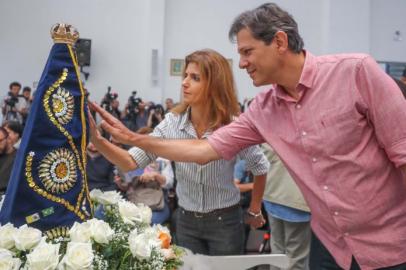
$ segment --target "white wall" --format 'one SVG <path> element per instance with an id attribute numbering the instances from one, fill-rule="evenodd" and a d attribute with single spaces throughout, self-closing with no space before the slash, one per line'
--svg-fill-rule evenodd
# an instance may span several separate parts
<path id="1" fill-rule="evenodd" d="M 22 0 L 1 0 L 0 5 L 0 74 L 0 88 L 2 92 L 7 92 L 10 81 L 15 80 L 19 81 L 24 85 L 32 85 L 33 80 L 38 82 L 52 44 L 52 40 L 48 31 L 55 22 L 67 22 L 72 24 L 79 30 L 81 37 L 92 39 L 91 66 L 84 69 L 91 73 L 86 85 L 91 94 L 90 98 L 99 101 L 104 95 L 109 84 L 121 94 L 121 101 L 126 100 L 130 92 L 136 89 L 144 98 L 154 100 L 160 97 L 160 91 L 151 91 L 151 48 L 159 46 L 163 47 L 162 38 L 154 38 L 163 36 L 163 13 L 158 16 L 154 15 L 155 10 L 165 10 L 163 6 L 164 0 L 134 0 L 111 1 L 107 0 L 88 0 L 84 1 L 76 0 L 67 1 L 44 0 L 40 1 Z"/>
<path id="2" fill-rule="evenodd" d="M 169 67 L 171 58 L 182 58 L 189 53 L 198 49 L 209 48 L 214 49 L 222 54 L 227 58 L 233 58 L 233 69 L 237 86 L 239 91 L 239 97 L 241 101 L 245 97 L 252 97 L 261 90 L 254 87 L 250 79 L 244 71 L 238 68 L 238 56 L 235 44 L 232 44 L 228 39 L 228 34 L 229 28 L 234 18 L 243 11 L 254 8 L 265 2 L 262 0 L 224 0 L 220 1 L 216 0 L 193 1 L 187 0 L 169 0 L 166 5 L 167 10 L 166 14 L 165 33 L 165 51 L 164 55 L 165 69 L 165 96 L 170 96 L 179 97 L 179 93 L 181 81 L 181 77 L 169 76 Z M 295 18 L 299 25 L 299 29 L 305 41 L 305 47 L 316 53 L 322 52 L 321 41 L 323 38 L 322 33 L 323 22 L 320 15 L 324 8 L 325 0 L 307 0 L 305 5 L 298 5 L 298 1 L 292 0 L 285 0 L 281 1 L 275 1 L 290 12 Z"/>
<path id="3" fill-rule="evenodd" d="M 385 61 L 406 62 L 406 1 L 402 0 L 373 0 L 371 3 L 371 34 L 370 38 L 371 50 L 371 54 L 378 60 Z M 394 34 L 397 29 L 402 32 L 402 41 L 394 41 Z"/>
<path id="4" fill-rule="evenodd" d="M 120 93 L 120 102 L 124 103 L 132 91 L 137 90 L 140 96 L 148 100 L 161 101 L 166 97 L 173 97 L 179 100 L 180 77 L 169 76 L 169 64 L 171 58 L 183 58 L 187 54 L 197 49 L 210 48 L 217 50 L 225 56 L 233 59 L 233 67 L 240 98 L 255 95 L 259 90 L 252 86 L 251 80 L 238 66 L 238 57 L 235 44 L 229 42 L 227 35 L 231 22 L 239 13 L 262 4 L 264 0 L 124 0 L 117 1 L 105 0 L 74 0 L 67 2 L 55 0 L 0 0 L 0 95 L 5 94 L 11 81 L 18 80 L 24 85 L 30 85 L 39 79 L 52 44 L 48 29 L 56 22 L 68 22 L 77 27 L 82 37 L 92 39 L 92 65 L 85 70 L 91 73 L 86 85 L 93 100 L 101 100 L 109 84 Z M 361 52 L 370 53 L 379 60 L 406 61 L 406 22 L 405 18 L 406 0 L 308 0 L 304 1 L 290 0 L 277 0 L 276 3 L 293 15 L 299 25 L 299 30 L 305 42 L 305 48 L 317 55 L 329 53 L 348 52 Z M 153 49 L 158 50 L 158 72 L 155 83 L 151 77 L 151 54 Z M 403 34 L 403 42 L 394 42 L 392 36 L 395 30 L 400 30 Z"/>

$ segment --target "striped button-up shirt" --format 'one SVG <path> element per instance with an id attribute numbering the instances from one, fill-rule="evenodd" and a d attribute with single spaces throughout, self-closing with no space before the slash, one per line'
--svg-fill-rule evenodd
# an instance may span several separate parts
<path id="1" fill-rule="evenodd" d="M 240 200 L 240 194 L 239 189 L 235 186 L 233 177 L 234 167 L 237 157 L 246 160 L 247 170 L 251 171 L 254 175 L 263 175 L 267 173 L 269 168 L 269 163 L 261 150 L 257 145 L 243 150 L 229 160 L 217 160 L 204 165 L 200 165 L 196 163 L 178 162 L 175 163 L 177 184 L 176 190 L 180 206 L 187 210 L 205 213 L 237 204 Z M 193 126 L 189 118 L 189 110 L 180 115 L 171 113 L 166 114 L 165 118 L 154 130 L 150 135 L 167 139 L 197 139 L 197 135 Z M 128 151 L 139 167 L 145 167 L 158 156 L 145 152 L 137 147 L 133 147 Z M 203 136 L 204 139 L 212 133 L 207 131 Z"/>
<path id="2" fill-rule="evenodd" d="M 228 126 L 217 130 L 209 138 L 209 143 L 224 158 L 230 158 L 243 147 L 267 141 L 278 154 L 301 190 L 311 210 L 312 216 L 311 221 L 312 229 L 342 268 L 349 269 L 353 255 L 363 270 L 388 267 L 406 262 L 406 185 L 399 167 L 406 164 L 406 102 L 401 92 L 395 83 L 377 64 L 370 56 L 357 54 L 315 57 L 306 51 L 306 59 L 297 89 L 300 97 L 297 101 L 287 95 L 279 86 L 259 94 L 251 104 L 248 111 Z"/>

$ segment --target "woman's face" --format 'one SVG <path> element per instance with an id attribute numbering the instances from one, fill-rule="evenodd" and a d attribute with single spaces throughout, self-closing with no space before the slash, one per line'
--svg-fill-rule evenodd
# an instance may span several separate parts
<path id="1" fill-rule="evenodd" d="M 182 83 L 183 99 L 183 100 L 186 104 L 191 105 L 197 104 L 200 102 L 199 99 L 200 92 L 203 91 L 204 83 L 201 77 L 199 66 L 195 63 L 192 62 L 187 65 L 185 72 L 184 78 Z"/>

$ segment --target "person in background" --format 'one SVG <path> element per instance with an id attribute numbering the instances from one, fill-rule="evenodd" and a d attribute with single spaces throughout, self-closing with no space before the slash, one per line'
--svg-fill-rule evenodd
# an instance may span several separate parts
<path id="1" fill-rule="evenodd" d="M 269 145 L 263 143 L 262 148 L 271 165 L 267 177 L 263 200 L 264 206 L 268 215 L 271 231 L 271 248 L 272 254 L 286 254 L 290 260 L 290 266 L 285 270 L 305 270 L 309 269 L 308 264 L 311 237 L 310 220 L 310 210 L 299 189 L 291 177 L 280 159 Z M 271 270 L 281 269 L 271 266 Z"/>
<path id="2" fill-rule="evenodd" d="M 381 269 L 402 270 L 406 268 L 406 101 L 395 82 L 385 73 L 371 56 L 363 54 L 348 54 L 315 56 L 303 48 L 303 40 L 299 34 L 297 24 L 291 15 L 274 3 L 267 3 L 239 15 L 232 24 L 229 33 L 230 40 L 236 40 L 240 57 L 239 67 L 245 69 L 256 87 L 273 84 L 271 88 L 257 95 L 247 111 L 230 124 L 215 131 L 205 140 L 168 140 L 132 133 L 111 120 L 98 108 L 105 120 L 101 126 L 119 140 L 172 160 L 202 164 L 223 158 L 232 159 L 241 149 L 264 142 L 269 143 L 281 159 L 301 191 L 311 211 L 312 239 L 310 257 L 310 269 Z"/>
<path id="3" fill-rule="evenodd" d="M 5 97 L 3 99 L 1 103 L 1 108 L 3 116 L 3 124 L 7 121 L 16 121 L 20 123 L 21 125 L 23 122 L 23 114 L 25 111 L 26 103 L 24 99 L 19 97 L 19 93 L 21 89 L 21 84 L 17 82 L 12 82 L 9 86 L 9 91 Z"/>
<path id="4" fill-rule="evenodd" d="M 172 98 L 167 98 L 165 101 L 165 114 L 171 111 L 175 106 L 174 102 Z"/>
<path id="5" fill-rule="evenodd" d="M 115 169 L 114 165 L 110 162 L 100 153 L 92 142 L 89 142 L 87 149 L 87 164 L 86 168 L 87 176 L 89 191 L 95 189 L 99 189 L 103 191 L 110 191 L 118 189 L 115 183 L 114 184 L 114 179 Z"/>
<path id="6" fill-rule="evenodd" d="M 9 182 L 13 166 L 23 129 L 19 122 L 11 121 L 12 122 L 7 122 L 3 125 L 1 133 L 3 137 L 1 142 L 0 142 L 3 147 L 2 154 L 0 154 L 0 193 L 5 193 Z M 3 145 L 5 141 L 5 146 Z"/>
<path id="7" fill-rule="evenodd" d="M 120 190 L 124 192 L 127 199 L 130 201 L 138 203 L 136 200 L 136 192 L 135 190 L 138 186 L 138 182 L 147 183 L 155 182 L 163 189 L 164 195 L 164 203 L 162 209 L 152 209 L 152 224 L 162 224 L 169 220 L 170 215 L 170 211 L 166 195 L 166 191 L 173 186 L 174 176 L 170 161 L 159 157 L 143 170 L 141 175 L 132 177 L 131 175 L 135 175 L 139 169 L 125 173 L 121 172 L 121 171 L 116 175 L 114 180 Z M 154 129 L 147 127 L 145 127 L 138 130 L 139 134 L 150 134 Z M 121 146 L 112 139 L 111 141 L 116 145 Z"/>
<path id="8" fill-rule="evenodd" d="M 401 75 L 400 79 L 406 86 L 406 66 L 402 73 L 402 77 Z"/>
<path id="9" fill-rule="evenodd" d="M 196 253 L 211 255 L 221 255 L 242 254 L 244 250 L 244 230 L 242 216 L 242 211 L 239 204 L 240 198 L 240 192 L 234 183 L 233 173 L 236 157 L 229 160 L 219 160 L 203 166 L 195 163 L 175 162 L 177 183 L 176 189 L 179 207 L 176 216 L 176 243 Z M 197 141 L 202 138 L 206 138 L 215 130 L 231 122 L 239 114 L 239 110 L 233 78 L 229 63 L 223 56 L 212 50 L 200 50 L 192 53 L 185 58 L 185 66 L 182 84 L 183 102 L 166 115 L 164 120 L 156 127 L 150 137 L 157 137 L 171 139 L 178 139 L 187 138 Z M 257 145 L 246 149 L 235 154 L 247 162 L 247 167 L 254 175 L 254 188 L 248 213 L 256 218 L 251 220 L 253 226 L 261 226 L 265 223 L 261 213 L 262 194 L 269 163 Z M 145 166 L 151 163 L 157 156 L 134 147 L 127 152 L 111 144 L 98 133 L 94 121 L 90 121 L 91 140 L 104 155 L 122 169 L 126 171 Z M 130 132 L 127 128 L 99 106 L 91 102 L 91 107 L 123 129 Z"/>
<path id="10" fill-rule="evenodd" d="M 150 110 L 148 119 L 147 126 L 151 128 L 154 128 L 164 119 L 165 115 L 162 105 L 158 104 L 155 104 Z"/>
<path id="11" fill-rule="evenodd" d="M 24 126 L 28 117 L 28 114 L 30 110 L 32 102 L 31 88 L 27 86 L 25 86 L 22 91 L 22 96 L 21 94 L 20 100 L 22 97 L 24 104 L 25 102 L 25 107 L 21 109 L 21 113 L 23 118 L 23 124 Z"/>

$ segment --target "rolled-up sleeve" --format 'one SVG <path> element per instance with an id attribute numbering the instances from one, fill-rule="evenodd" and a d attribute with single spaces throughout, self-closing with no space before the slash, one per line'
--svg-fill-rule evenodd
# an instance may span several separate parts
<path id="1" fill-rule="evenodd" d="M 128 152 L 131 156 L 136 162 L 139 168 L 144 168 L 152 162 L 156 160 L 157 156 L 153 153 L 147 152 L 137 147 L 133 147 L 128 150 Z M 149 135 L 154 137 L 165 138 L 165 135 L 167 131 L 168 125 L 168 119 L 167 121 L 166 118 L 153 130 L 153 132 Z"/>
<path id="2" fill-rule="evenodd" d="M 251 171 L 253 175 L 263 175 L 268 173 L 270 166 L 270 164 L 263 152 L 260 148 L 259 146 L 252 146 L 242 150 L 239 154 L 240 158 L 245 160 L 246 162 L 246 170 Z"/>
<path id="3" fill-rule="evenodd" d="M 377 64 L 374 59 L 370 57 L 366 57 L 360 64 L 356 80 L 357 86 L 364 101 L 367 105 L 368 109 L 368 116 L 375 129 L 375 133 L 379 143 L 385 150 L 390 160 L 394 163 L 396 167 L 406 164 L 406 102 L 399 88 L 392 78 L 387 75 Z"/>

